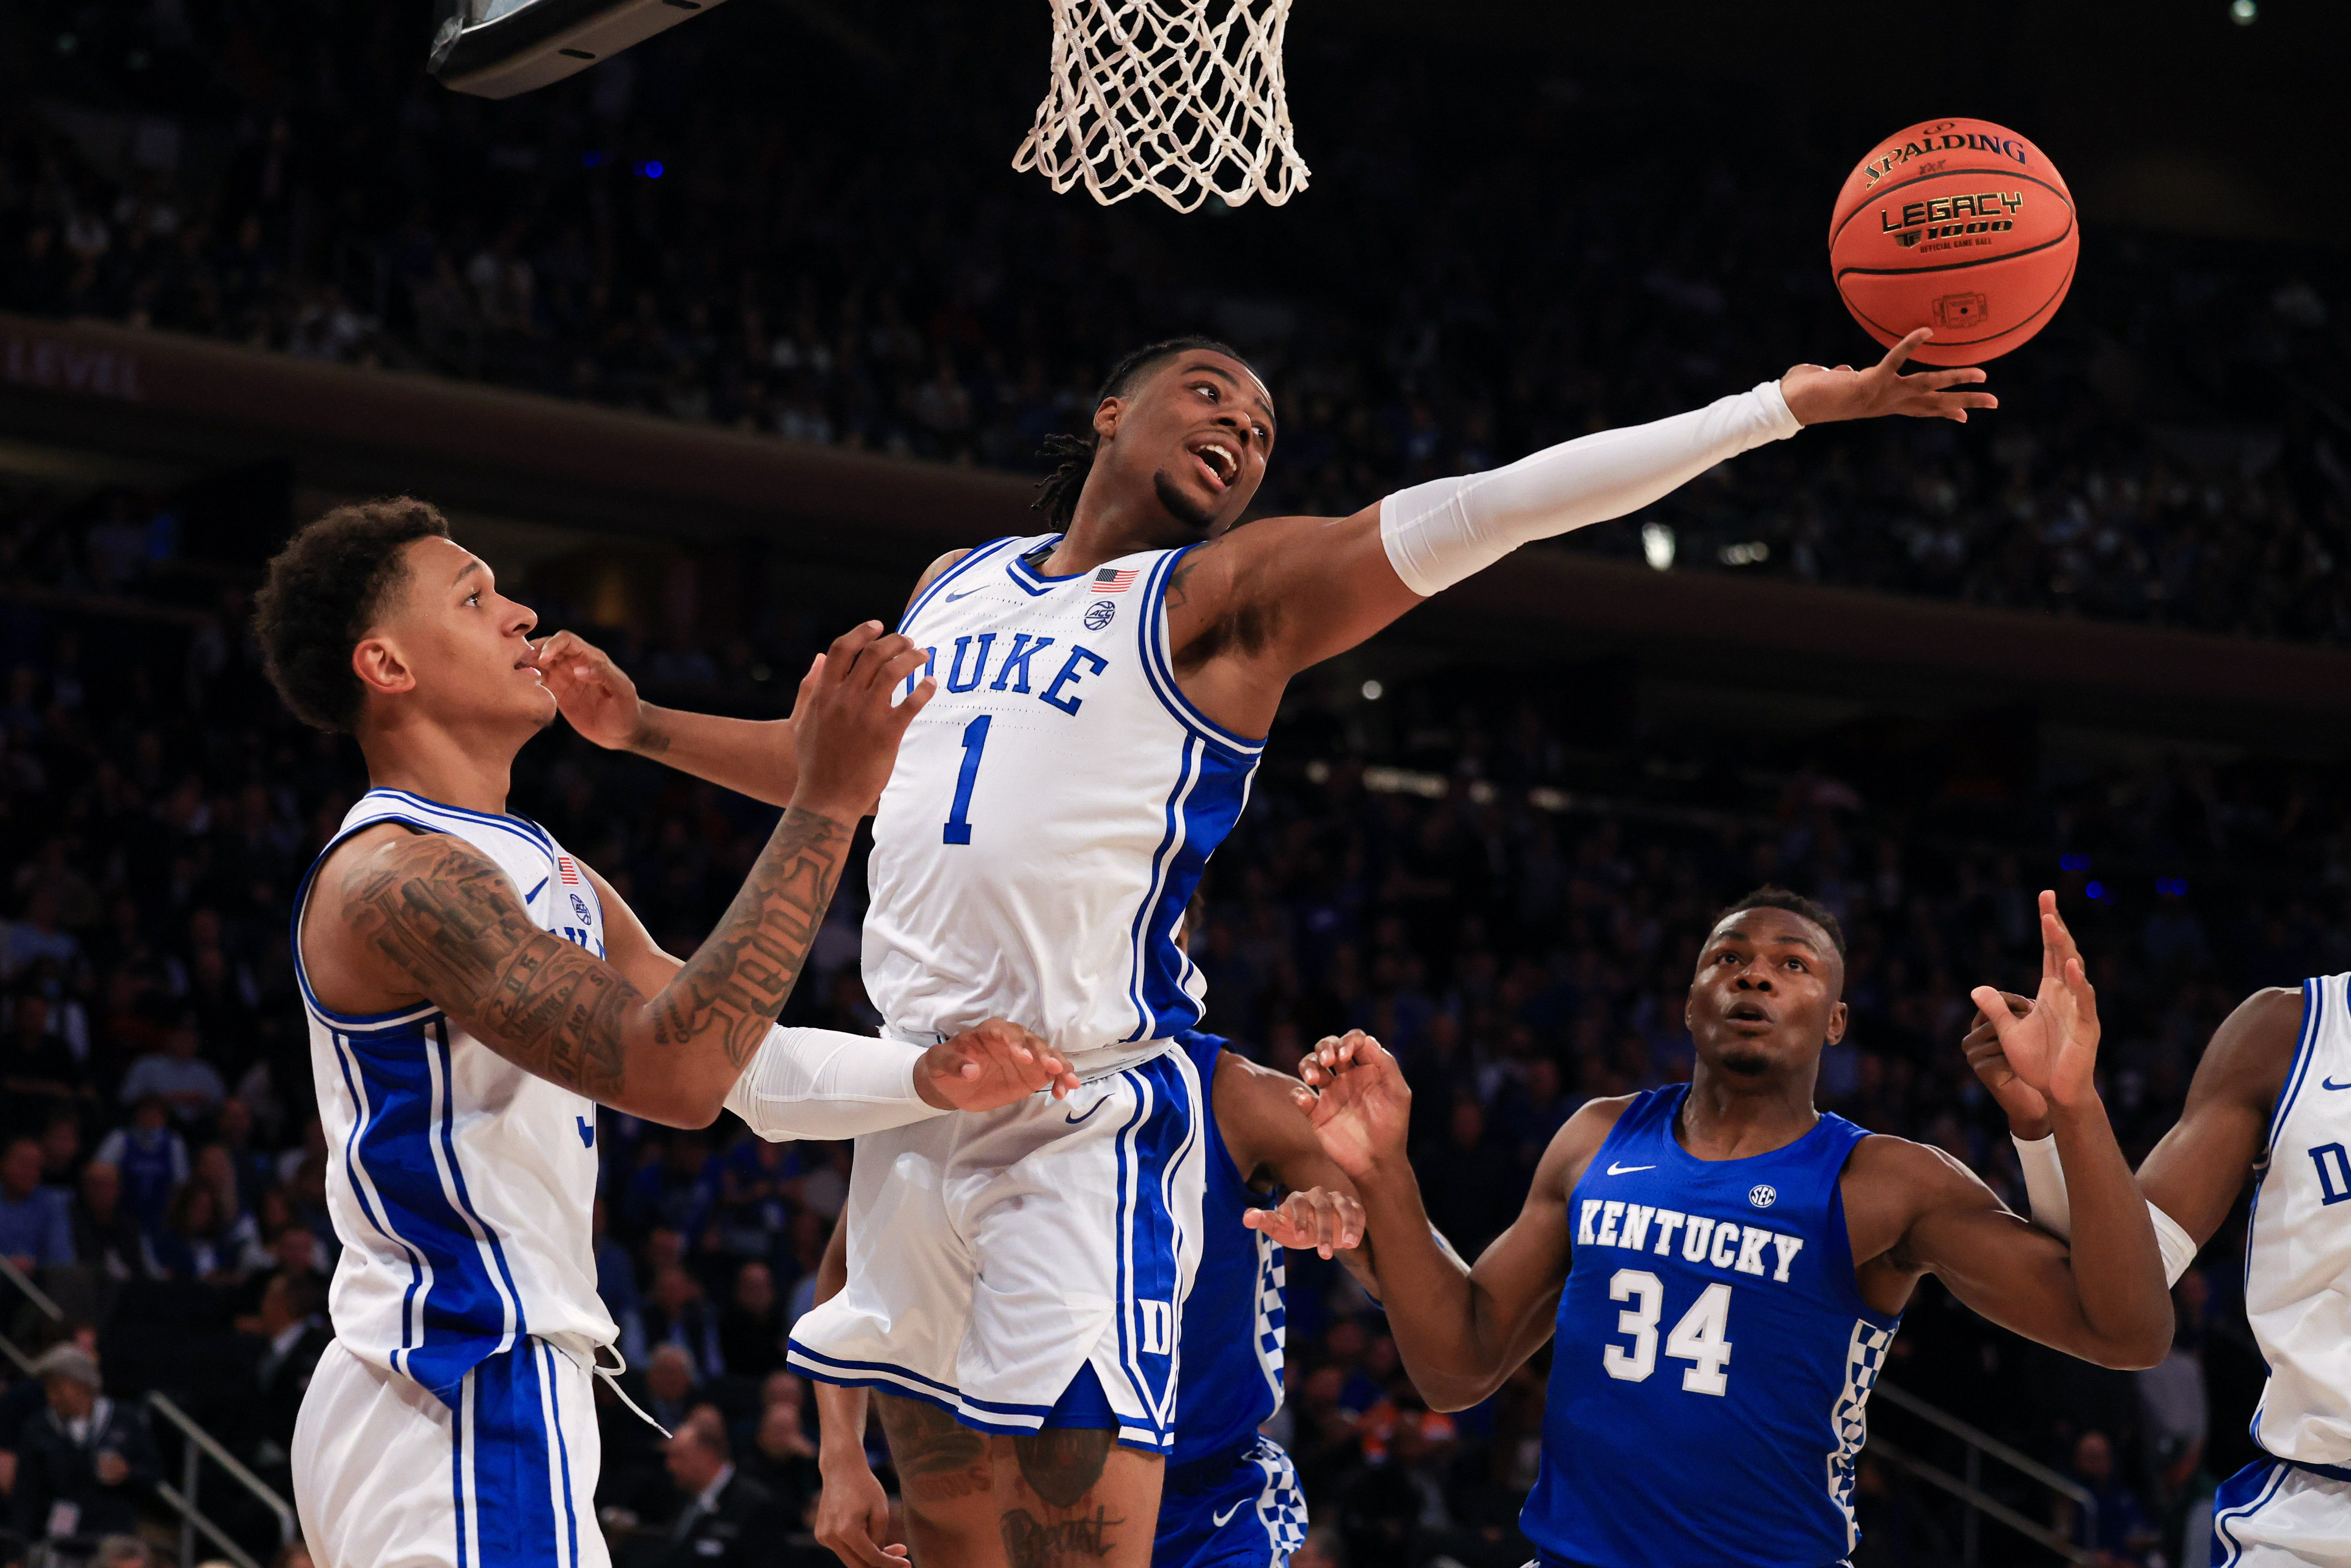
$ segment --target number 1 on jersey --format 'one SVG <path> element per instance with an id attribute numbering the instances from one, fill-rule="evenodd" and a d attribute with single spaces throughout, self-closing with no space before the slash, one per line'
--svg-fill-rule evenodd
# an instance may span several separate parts
<path id="1" fill-rule="evenodd" d="M 982 713 L 968 723 L 962 734 L 963 755 L 949 815 L 944 826 L 943 841 L 948 844 L 969 845 L 972 831 L 967 813 L 980 762 L 990 727 L 991 716 Z"/>

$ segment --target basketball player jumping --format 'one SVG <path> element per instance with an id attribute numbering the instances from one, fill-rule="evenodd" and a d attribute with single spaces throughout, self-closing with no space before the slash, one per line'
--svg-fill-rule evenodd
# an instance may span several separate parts
<path id="1" fill-rule="evenodd" d="M 873 1386 L 902 1470 L 922 1468 L 927 1401 L 988 1438 L 993 1489 L 912 1509 L 915 1556 L 939 1563 L 1040 1564 L 1078 1552 L 1110 1568 L 1140 1568 L 1149 1554 L 1175 1407 L 1178 1313 L 1198 1262 L 1205 1104 L 1197 1072 L 1174 1038 L 1201 1021 L 1205 984 L 1175 940 L 1188 897 L 1237 816 L 1288 681 L 1528 542 L 1631 512 L 1735 455 L 1815 423 L 1896 414 L 1955 419 L 1996 405 L 1977 369 L 1901 373 L 1917 333 L 1866 371 L 1807 366 L 1695 413 L 1563 444 L 1495 472 L 1413 486 L 1346 518 L 1275 517 L 1239 528 L 1276 444 L 1271 395 L 1238 354 L 1205 339 L 1156 343 L 1122 361 L 1045 502 L 1059 531 L 949 553 L 922 575 L 901 624 L 940 686 L 911 727 L 876 816 L 862 977 L 892 1038 L 923 1045 L 993 1014 L 1022 1018 L 1076 1065 L 1085 1084 L 1062 1105 L 1033 1101 L 943 1127 L 911 1126 L 862 1137 L 852 1183 L 848 1287 L 795 1325 L 790 1364 L 813 1378 Z"/>
<path id="2" fill-rule="evenodd" d="M 590 1242 L 598 1104 L 676 1125 L 705 1125 L 724 1104 L 769 1134 L 839 1136 L 1074 1085 L 1058 1054 L 999 1019 L 925 1050 L 773 1025 L 821 921 L 859 819 L 876 796 L 926 689 L 893 708 L 893 692 L 921 655 L 870 622 L 838 640 L 800 685 L 789 807 L 718 928 L 685 964 L 662 953 L 602 878 L 506 804 L 513 757 L 558 711 L 528 640 L 533 612 L 498 593 L 488 566 L 452 541 L 434 508 L 405 498 L 336 509 L 301 530 L 271 563 L 255 623 L 274 685 L 299 718 L 358 738 L 372 785 L 320 854 L 294 901 L 294 951 L 329 1147 L 328 1204 L 342 1249 L 329 1298 L 335 1338 L 305 1396 L 293 1447 L 297 1504 L 312 1553 L 330 1568 L 602 1564 L 608 1560 L 592 1504 L 600 1452 L 589 1377 L 618 1331 L 597 1296 Z"/>
<path id="3" fill-rule="evenodd" d="M 1300 1080 L 1250 1062 L 1213 1035 L 1190 1030 L 1179 1038 L 1211 1100 L 1201 1253 L 1196 1280 L 1181 1312 L 1181 1388 L 1152 1558 L 1153 1568 L 1283 1568 L 1306 1536 L 1306 1502 L 1290 1456 L 1259 1429 L 1278 1411 L 1283 1396 L 1286 1334 L 1284 1248 L 1311 1249 L 1341 1260 L 1374 1297 L 1378 1291 L 1358 1200 L 1291 1102 Z M 890 1502 L 865 1458 L 866 1392 L 862 1387 L 818 1385 L 823 1483 L 814 1530 L 848 1568 L 900 1568 L 903 1554 L 885 1548 Z M 930 1505 L 989 1487 L 986 1438 L 935 1414 L 923 1469 L 900 1474 L 907 1498 Z M 845 1281 L 848 1226 L 836 1226 L 819 1273 L 818 1301 L 830 1300 Z"/>
<path id="4" fill-rule="evenodd" d="M 2009 1061 L 2044 1097 L 2055 1140 L 2074 1172 L 2082 1220 L 2073 1249 L 2010 1212 L 1973 1174 L 1938 1149 L 1865 1131 L 1813 1105 L 1821 1051 L 1845 1032 L 1844 942 L 1833 915 L 1797 894 L 1764 888 L 1730 906 L 1705 942 L 1685 1008 L 1697 1054 L 1691 1083 L 1587 1103 L 1552 1141 L 1519 1219 L 1468 1269 L 1434 1245 L 1405 1148 L 1411 1094 L 1390 1055 L 1361 1035 L 1321 1044 L 1303 1075 L 1324 1087 L 1310 1111 L 1326 1150 L 1357 1185 L 1379 1255 L 1388 1321 L 1407 1371 L 1433 1407 L 1460 1409 L 1487 1396 L 1547 1340 L 1555 1339 L 1541 1463 L 1521 1525 L 1551 1568 L 1725 1568 L 1732 1563 L 1810 1568 L 1842 1563 L 1859 1538 L 1851 1499 L 1867 1397 L 1917 1279 L 1931 1271 L 1975 1312 L 2037 1341 L 2109 1367 L 2147 1367 L 2168 1351 L 2172 1323 L 2155 1235 L 2093 1085 L 2099 1031 L 2093 993 L 2051 894 L 2043 894 L 2043 979 L 2029 1018 L 1999 1017 Z"/>
<path id="5" fill-rule="evenodd" d="M 2214 1568 L 2351 1568 L 2351 974 L 2310 978 L 2299 988 L 2267 988 L 2248 998 L 2217 1029 L 2195 1073 L 2180 1119 L 2149 1154 L 2137 1174 L 2171 1282 L 2175 1284 L 2225 1219 L 2249 1176 L 2255 1184 L 2247 1243 L 2245 1311 L 2269 1375 L 2250 1430 L 2263 1456 L 2221 1483 L 2213 1499 Z M 1970 1063 L 2010 1116 L 2035 1222 L 2063 1238 L 2074 1231 L 2065 1175 L 2074 1161 L 2052 1133 L 2048 1097 L 2016 1072 L 1996 1027 L 1980 1015 L 1965 1042 Z M 2011 1013 L 2030 1013 L 2035 1003 L 2004 996 Z"/>

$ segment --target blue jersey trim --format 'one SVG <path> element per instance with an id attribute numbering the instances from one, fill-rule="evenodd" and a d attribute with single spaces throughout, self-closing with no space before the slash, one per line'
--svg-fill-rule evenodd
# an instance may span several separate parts
<path id="1" fill-rule="evenodd" d="M 568 1568 L 576 1568 L 579 1561 L 578 1526 L 567 1440 L 563 1428 L 559 1378 L 554 1361 L 555 1352 L 542 1341 L 537 1346 L 540 1356 L 550 1416 L 549 1424 L 555 1438 L 565 1511 L 566 1551 L 564 1562 Z"/>
<path id="2" fill-rule="evenodd" d="M 1172 715 L 1207 741 L 1253 760 L 1264 748 L 1268 737 L 1247 737 L 1222 727 L 1199 711 L 1180 690 L 1165 643 L 1165 591 L 1176 562 L 1196 545 L 1165 554 L 1151 570 L 1137 625 L 1138 643 L 1148 684 Z"/>
<path id="3" fill-rule="evenodd" d="M 2265 1136 L 2263 1149 L 2265 1154 L 2274 1147 L 2276 1137 L 2298 1093 L 2314 1055 L 2315 1036 L 2326 1004 L 2325 980 L 2314 977 L 2304 981 L 2303 1023 L 2293 1060 Z"/>
<path id="4" fill-rule="evenodd" d="M 434 800 L 410 791 L 386 787 L 372 787 L 362 796 L 362 802 L 369 796 L 390 797 L 428 810 L 438 811 L 462 820 L 501 829 L 524 840 L 551 856 L 557 852 L 551 837 L 536 823 L 521 817 L 481 812 Z"/>
<path id="5" fill-rule="evenodd" d="M 469 1416 L 465 1390 L 460 1384 L 455 1417 L 451 1424 L 451 1475 L 455 1568 L 468 1568 L 468 1511 L 465 1481 L 467 1464 Z"/>
<path id="6" fill-rule="evenodd" d="M 2265 1455 L 2222 1481 L 2214 1495 L 2212 1521 L 2214 1551 L 2211 1560 L 2213 1568 L 2233 1568 L 2241 1559 L 2245 1544 L 2236 1537 L 2234 1527 L 2249 1519 L 2273 1500 L 2291 1472 L 2288 1465 Z"/>
<path id="7" fill-rule="evenodd" d="M 1029 556 L 1049 553 L 1066 538 L 1066 532 L 1043 537 L 1040 543 L 1029 549 L 1016 553 L 1008 565 L 1008 574 L 1015 583 L 1034 597 L 1040 597 L 1065 584 L 1081 580 L 1088 575 L 1087 570 L 1064 574 L 1046 574 L 1037 570 L 1029 560 Z"/>
<path id="8" fill-rule="evenodd" d="M 353 1122 L 343 1150 L 347 1178 L 364 1218 L 387 1239 L 398 1247 L 409 1260 L 413 1278 L 402 1298 L 401 1315 L 402 1346 L 392 1354 L 395 1369 L 406 1373 L 405 1360 L 413 1348 L 416 1297 L 426 1282 L 422 1252 L 391 1229 L 366 1195 L 368 1187 L 373 1186 L 373 1176 L 365 1171 L 357 1151 L 360 1134 L 374 1114 L 353 1075 L 353 1053 L 345 1037 L 334 1033 L 331 1043 L 353 1108 Z"/>
<path id="9" fill-rule="evenodd" d="M 968 550 L 961 559 L 943 571 L 916 595 L 898 622 L 898 630 L 903 632 L 910 628 L 915 617 L 930 604 L 946 585 L 972 570 L 994 554 L 1001 546 L 1017 541 L 1018 536 L 1003 536 L 985 542 Z"/>
<path id="10" fill-rule="evenodd" d="M 454 1064 L 445 1019 L 434 1022 L 430 1032 L 437 1047 L 442 1092 L 441 1140 L 457 1206 L 472 1225 L 478 1241 L 487 1241 L 511 1310 L 511 1323 L 499 1348 L 502 1353 L 528 1333 L 521 1293 L 516 1284 L 498 1233 L 473 1205 L 454 1139 Z"/>
<path id="11" fill-rule="evenodd" d="M 1136 1028 L 1122 1043 L 1161 1038 L 1175 1031 L 1157 1029 L 1158 1021 L 1144 996 L 1144 977 L 1150 962 L 1148 944 L 1157 904 L 1167 887 L 1171 859 L 1186 826 L 1181 806 L 1198 779 L 1196 740 L 1186 740 L 1176 779 L 1164 805 L 1164 834 L 1152 857 L 1152 877 L 1133 920 L 1130 941 L 1132 960 L 1127 993 L 1138 1017 Z"/>

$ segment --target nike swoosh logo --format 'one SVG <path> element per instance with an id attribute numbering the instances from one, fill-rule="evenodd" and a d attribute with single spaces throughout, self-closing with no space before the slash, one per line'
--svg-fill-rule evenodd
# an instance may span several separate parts
<path id="1" fill-rule="evenodd" d="M 943 602 L 954 602 L 965 597 L 968 597 L 980 591 L 977 590 L 950 593 L 943 596 Z"/>
<path id="2" fill-rule="evenodd" d="M 1089 1119 L 1107 1103 L 1107 1098 L 1099 1101 L 1081 1115 L 1068 1115 L 1064 1119 L 1068 1124 L 1076 1125 Z"/>
<path id="3" fill-rule="evenodd" d="M 1635 1166 L 1626 1166 L 1612 1163 L 1605 1174 L 1612 1176 L 1656 1169 L 1654 1164 Z"/>
<path id="4" fill-rule="evenodd" d="M 2323 1088 L 2335 1091 L 2351 1090 L 2351 1082 L 2339 1083 L 2333 1081 L 2331 1077 L 2321 1080 Z"/>
<path id="5" fill-rule="evenodd" d="M 1245 1505 L 1245 1501 L 1238 1501 L 1221 1513 L 1212 1515 L 1212 1525 L 1216 1528 L 1221 1528 Z"/>

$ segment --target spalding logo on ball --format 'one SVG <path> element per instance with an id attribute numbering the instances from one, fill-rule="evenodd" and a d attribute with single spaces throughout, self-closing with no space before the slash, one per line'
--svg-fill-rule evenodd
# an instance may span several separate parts
<path id="1" fill-rule="evenodd" d="M 1886 140 L 1855 167 L 1839 193 L 1828 238 L 1833 274 L 1839 295 L 1861 326 L 1884 347 L 1923 326 L 1935 333 L 1912 357 L 1928 365 L 1974 365 L 2005 353 L 2031 339 L 2053 315 L 2074 279 L 2079 236 L 2074 204 L 2064 181 L 2039 149 L 2021 135 L 1988 121 L 1959 119 L 1923 122 Z"/>

